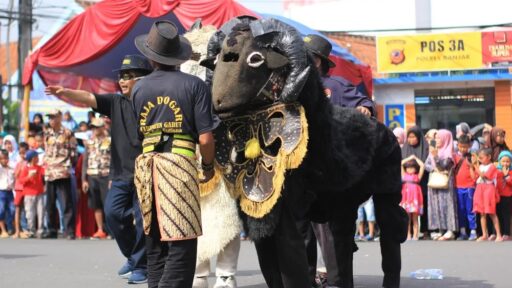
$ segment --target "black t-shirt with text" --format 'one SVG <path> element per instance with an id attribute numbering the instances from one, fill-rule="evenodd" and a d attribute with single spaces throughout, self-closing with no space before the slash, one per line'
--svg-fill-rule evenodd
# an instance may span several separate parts
<path id="1" fill-rule="evenodd" d="M 191 136 L 197 141 L 200 134 L 213 130 L 215 127 L 215 122 L 213 116 L 210 91 L 207 86 L 200 78 L 183 73 L 179 71 L 168 71 L 156 70 L 139 81 L 135 84 L 132 94 L 133 105 L 140 133 L 142 135 L 160 131 L 166 134 L 186 134 Z"/>
<path id="2" fill-rule="evenodd" d="M 117 94 L 95 94 L 97 105 L 95 111 L 109 117 L 112 123 L 111 132 L 111 153 L 110 176 L 113 181 L 124 181 L 133 182 L 135 160 L 142 151 L 142 146 L 137 131 L 137 121 L 133 112 L 132 103 L 127 97 Z"/>

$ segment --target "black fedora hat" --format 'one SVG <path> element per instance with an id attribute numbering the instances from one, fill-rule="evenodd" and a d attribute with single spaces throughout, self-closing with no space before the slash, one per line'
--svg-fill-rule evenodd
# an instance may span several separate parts
<path id="1" fill-rule="evenodd" d="M 187 39 L 178 34 L 178 30 L 175 24 L 169 21 L 161 20 L 163 21 L 156 21 L 152 26 L 149 34 L 137 36 L 135 40 L 135 45 L 140 52 L 149 59 L 161 64 L 168 65 L 179 65 L 189 60 L 192 50 L 190 43 Z"/>
<path id="2" fill-rule="evenodd" d="M 154 70 L 153 69 L 146 58 L 145 56 L 139 55 L 133 54 L 135 55 L 126 55 L 123 59 L 121 67 L 118 69 L 113 70 L 113 72 L 119 72 L 129 70 L 139 70 L 148 72 L 152 72 Z"/>
<path id="3" fill-rule="evenodd" d="M 332 45 L 324 38 L 318 35 L 311 34 L 305 36 L 304 39 L 305 47 L 310 51 L 321 58 L 323 60 L 327 61 L 329 68 L 332 68 L 336 66 L 334 62 L 328 58 L 332 49 Z"/>

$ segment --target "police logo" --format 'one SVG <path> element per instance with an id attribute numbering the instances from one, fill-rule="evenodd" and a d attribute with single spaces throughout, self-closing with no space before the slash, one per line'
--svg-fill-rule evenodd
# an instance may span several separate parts
<path id="1" fill-rule="evenodd" d="M 392 64 L 397 65 L 401 64 L 405 61 L 405 57 L 404 50 L 395 49 L 391 51 L 390 55 L 390 59 Z"/>

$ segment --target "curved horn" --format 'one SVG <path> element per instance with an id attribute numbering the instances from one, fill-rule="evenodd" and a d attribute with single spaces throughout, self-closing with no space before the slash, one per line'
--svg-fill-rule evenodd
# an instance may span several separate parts
<path id="1" fill-rule="evenodd" d="M 252 22 L 251 24 L 251 30 L 255 39 L 258 42 L 264 45 L 277 50 L 285 55 L 289 60 L 291 70 L 289 75 L 286 80 L 280 97 L 283 102 L 293 102 L 297 99 L 305 84 L 311 68 L 308 62 L 307 54 L 302 37 L 295 28 L 278 20 L 270 18 Z"/>

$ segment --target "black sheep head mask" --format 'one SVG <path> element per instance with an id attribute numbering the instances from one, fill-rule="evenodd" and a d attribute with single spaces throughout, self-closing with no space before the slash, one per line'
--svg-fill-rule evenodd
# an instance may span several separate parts
<path id="1" fill-rule="evenodd" d="M 297 100 L 298 96 L 302 89 L 309 74 L 310 68 L 302 37 L 293 27 L 274 19 L 255 20 L 251 17 L 239 17 L 228 22 L 210 39 L 208 57 L 202 64 L 210 69 L 214 70 L 212 88 L 213 103 L 215 111 L 221 115 L 243 114 L 246 110 L 253 110 L 259 107 L 277 102 L 289 103 Z"/>

